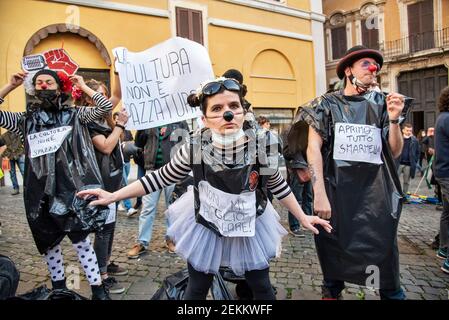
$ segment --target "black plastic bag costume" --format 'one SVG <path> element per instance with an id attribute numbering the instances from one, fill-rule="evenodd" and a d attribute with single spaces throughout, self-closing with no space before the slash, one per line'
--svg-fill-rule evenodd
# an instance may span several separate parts
<path id="1" fill-rule="evenodd" d="M 55 152 L 31 158 L 29 140 L 25 136 L 25 151 L 27 155 L 25 163 L 24 190 L 25 208 L 29 225 L 39 252 L 43 254 L 56 245 L 67 235 L 75 243 L 85 239 L 89 233 L 102 227 L 109 213 L 109 209 L 105 207 L 88 207 L 89 200 L 84 200 L 76 197 L 76 193 L 81 190 L 91 188 L 102 188 L 103 186 L 92 143 L 87 127 L 82 125 L 77 115 L 77 109 L 60 104 L 57 111 L 48 111 L 35 106 L 28 106 L 28 111 L 23 122 L 25 127 L 23 131 L 28 135 L 65 126 L 70 126 L 72 130 L 65 139 L 59 149 Z"/>
<path id="2" fill-rule="evenodd" d="M 348 281 L 360 285 L 377 286 L 382 289 L 399 289 L 399 263 L 397 241 L 397 229 L 401 211 L 403 195 L 388 143 L 389 121 L 386 105 L 386 96 L 382 93 L 371 91 L 363 95 L 345 96 L 340 92 L 328 93 L 314 100 L 302 108 L 295 118 L 294 125 L 291 133 L 298 137 L 298 144 L 304 155 L 307 147 L 307 128 L 311 125 L 323 140 L 322 151 L 324 184 L 331 207 L 331 222 L 333 233 L 321 232 L 314 237 L 324 279 Z M 381 129 L 382 150 L 381 155 L 382 164 L 334 159 L 335 123 L 348 123 L 374 126 Z M 378 270 L 379 278 L 377 284 L 375 278 L 368 278 Z M 407 112 L 410 99 L 406 99 L 403 114 Z"/>
<path id="3" fill-rule="evenodd" d="M 276 169 L 271 168 L 272 162 L 269 156 L 278 156 L 273 150 L 277 150 L 278 141 L 273 135 L 268 132 L 249 130 L 245 132 L 248 136 L 248 147 L 235 157 L 242 157 L 233 164 L 231 164 L 216 156 L 212 147 L 211 130 L 203 130 L 202 134 L 192 137 L 191 142 L 191 159 L 197 160 L 192 162 L 192 167 L 194 186 L 194 197 L 196 221 L 202 224 L 213 231 L 219 236 L 222 236 L 216 225 L 205 219 L 199 212 L 201 203 L 199 194 L 200 186 L 200 182 L 205 181 L 213 187 L 227 193 L 237 195 L 242 193 L 255 191 L 256 203 L 256 217 L 264 213 L 267 203 L 267 182 L 269 177 L 268 172 L 273 173 Z M 262 173 L 262 169 L 269 170 Z"/>
<path id="4" fill-rule="evenodd" d="M 118 142 L 110 154 L 105 154 L 95 148 L 94 149 L 98 165 L 99 165 L 102 179 L 104 184 L 105 190 L 110 192 L 114 192 L 120 188 L 122 184 L 123 176 L 123 163 L 124 163 L 122 151 L 119 143 Z M 104 122 L 96 121 L 88 124 L 89 131 L 92 138 L 97 135 L 102 135 L 107 138 L 112 133 L 112 129 Z"/>

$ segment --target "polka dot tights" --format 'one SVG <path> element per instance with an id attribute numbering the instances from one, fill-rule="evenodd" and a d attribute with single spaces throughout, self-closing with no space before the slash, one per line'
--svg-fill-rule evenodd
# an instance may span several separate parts
<path id="1" fill-rule="evenodd" d="M 85 272 L 88 281 L 90 285 L 101 285 L 101 279 L 97 259 L 89 238 L 88 236 L 87 238 L 77 243 L 73 243 L 73 246 L 77 252 L 79 260 Z M 65 279 L 62 251 L 60 244 L 59 244 L 54 247 L 48 250 L 45 255 L 45 259 L 47 263 L 48 269 L 50 273 L 52 281 L 57 281 Z"/>

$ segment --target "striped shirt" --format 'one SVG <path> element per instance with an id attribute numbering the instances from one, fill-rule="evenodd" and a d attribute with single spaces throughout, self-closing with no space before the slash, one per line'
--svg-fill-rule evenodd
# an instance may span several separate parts
<path id="1" fill-rule="evenodd" d="M 112 110 L 112 103 L 105 97 L 100 93 L 95 93 L 92 98 L 94 102 L 96 107 L 91 107 L 87 106 L 77 107 L 77 114 L 82 124 L 86 124 L 94 121 L 101 118 Z M 22 125 L 25 118 L 26 112 L 15 112 L 1 111 L 0 109 L 0 126 L 19 135 L 23 143 L 24 137 L 26 133 L 22 132 Z M 5 101 L 0 97 L 0 105 Z"/>
<path id="2" fill-rule="evenodd" d="M 185 178 L 192 169 L 190 165 L 190 144 L 188 143 L 182 146 L 171 160 L 171 161 L 159 169 L 151 172 L 140 179 L 144 189 L 147 194 L 164 188 L 165 187 L 178 182 Z M 283 199 L 291 193 L 291 190 L 277 168 L 274 173 L 269 177 L 267 187 L 278 200 Z M 234 155 L 238 155 L 240 150 L 234 150 L 231 157 L 222 150 L 214 147 L 214 151 L 222 154 L 224 162 L 238 160 L 239 156 Z"/>

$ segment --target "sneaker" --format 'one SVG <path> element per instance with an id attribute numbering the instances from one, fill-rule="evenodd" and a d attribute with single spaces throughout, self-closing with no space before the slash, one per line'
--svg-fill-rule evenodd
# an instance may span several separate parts
<path id="1" fill-rule="evenodd" d="M 14 191 L 10 194 L 12 195 L 16 195 L 20 194 L 20 193 L 19 189 L 14 189 Z"/>
<path id="2" fill-rule="evenodd" d="M 129 271 L 121 267 L 113 262 L 111 262 L 107 267 L 107 273 L 111 275 L 120 276 L 127 275 Z"/>
<path id="3" fill-rule="evenodd" d="M 120 284 L 114 277 L 109 277 L 105 279 L 104 278 L 103 283 L 105 287 L 109 292 L 110 293 L 116 294 L 120 294 L 124 292 L 125 290 L 126 289 L 122 286 Z"/>
<path id="4" fill-rule="evenodd" d="M 131 217 L 132 216 L 138 212 L 139 211 L 133 208 L 130 208 L 127 212 L 127 214 L 126 212 L 127 217 Z"/>
<path id="5" fill-rule="evenodd" d="M 137 201 L 133 207 L 134 209 L 139 210 L 140 209 L 142 205 L 142 201 Z"/>
<path id="6" fill-rule="evenodd" d="M 301 229 L 299 228 L 293 228 L 295 229 L 290 229 L 289 232 L 291 234 L 295 237 L 304 238 L 305 236 Z"/>
<path id="7" fill-rule="evenodd" d="M 171 239 L 167 239 L 166 242 L 166 246 L 168 250 L 169 253 L 173 254 L 175 253 L 176 247 L 174 243 Z"/>
<path id="8" fill-rule="evenodd" d="M 441 259 L 446 259 L 447 257 L 447 248 L 439 248 L 439 250 L 437 252 L 436 256 Z"/>
<path id="9" fill-rule="evenodd" d="M 449 274 L 449 261 L 446 259 L 441 268 L 441 269 L 444 273 Z"/>
<path id="10" fill-rule="evenodd" d="M 117 208 L 118 211 L 128 211 L 121 205 L 123 204 L 119 204 Z"/>
<path id="11" fill-rule="evenodd" d="M 136 259 L 137 258 L 142 254 L 146 252 L 146 248 L 142 245 L 143 244 L 137 243 L 129 250 L 128 255 L 127 253 L 128 258 L 132 259 Z"/>
<path id="12" fill-rule="evenodd" d="M 109 295 L 109 291 L 106 287 L 104 283 L 100 284 L 102 285 L 91 285 L 92 295 L 91 300 L 111 300 L 110 296 Z"/>

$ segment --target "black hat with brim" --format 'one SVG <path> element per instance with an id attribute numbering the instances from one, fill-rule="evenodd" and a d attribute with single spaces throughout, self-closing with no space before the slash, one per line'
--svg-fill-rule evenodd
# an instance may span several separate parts
<path id="1" fill-rule="evenodd" d="M 365 58 L 373 58 L 382 68 L 383 62 L 383 58 L 382 53 L 374 49 L 370 49 L 364 46 L 358 45 L 360 46 L 355 46 L 348 50 L 345 54 L 343 58 L 339 62 L 336 71 L 339 78 L 342 79 L 345 77 L 345 69 L 353 65 L 353 63 L 360 59 Z"/>

